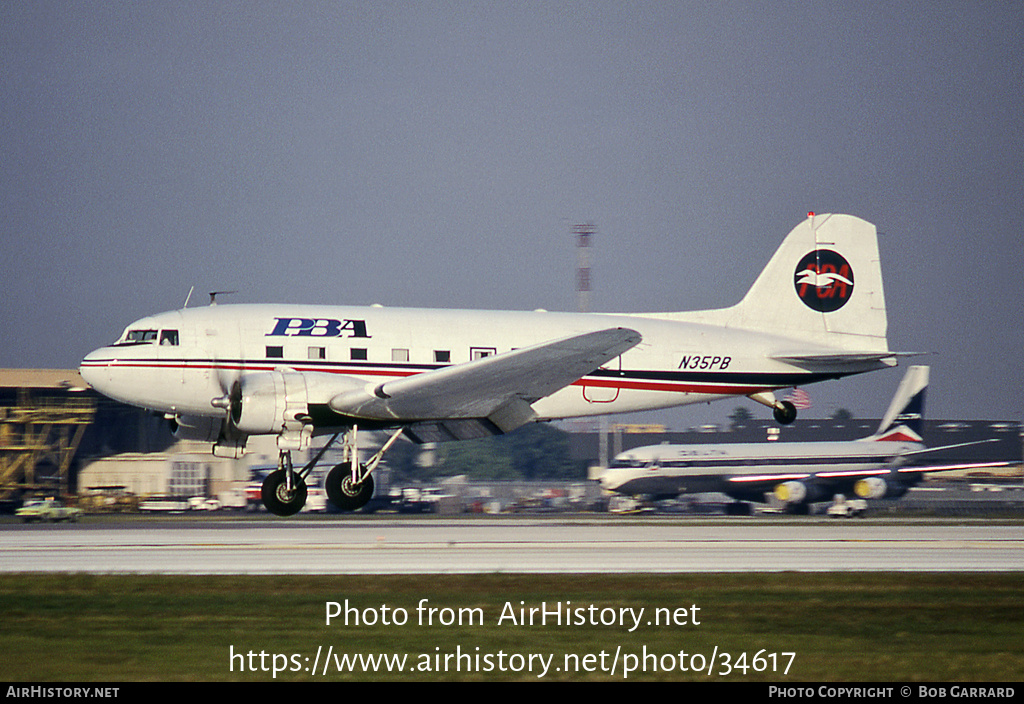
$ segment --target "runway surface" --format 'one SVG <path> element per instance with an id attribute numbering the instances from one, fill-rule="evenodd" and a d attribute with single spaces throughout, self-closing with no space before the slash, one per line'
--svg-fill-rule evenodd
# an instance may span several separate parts
<path id="1" fill-rule="evenodd" d="M 960 526 L 942 522 L 831 522 L 783 519 L 767 521 L 746 519 L 666 521 L 622 518 L 578 519 L 551 518 L 318 520 L 197 520 L 184 517 L 180 519 L 134 520 L 118 523 L 29 526 L 0 524 L 0 572 L 39 572 L 223 574 L 606 573 L 645 572 L 902 571 L 968 572 L 981 571 L 1024 571 L 1024 526 L 978 522 Z"/>

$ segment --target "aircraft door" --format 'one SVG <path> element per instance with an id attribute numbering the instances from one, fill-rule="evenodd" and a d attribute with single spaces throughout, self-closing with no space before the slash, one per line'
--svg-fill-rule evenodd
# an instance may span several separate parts
<path id="1" fill-rule="evenodd" d="M 180 396 L 181 386 L 185 383 L 184 357 L 182 350 L 182 341 L 188 337 L 187 331 L 182 331 L 182 322 L 180 313 L 172 316 L 165 316 L 160 322 L 160 328 L 152 333 L 156 336 L 156 348 L 155 353 L 161 373 L 161 377 L 168 386 L 167 390 L 175 397 Z"/>
<path id="2" fill-rule="evenodd" d="M 216 389 L 211 387 L 211 373 L 207 341 L 202 337 L 203 331 L 197 328 L 194 317 L 179 314 L 166 321 L 159 333 L 157 355 L 162 367 L 167 370 L 167 378 L 176 388 L 174 395 L 177 405 L 183 408 L 190 408 L 194 412 L 200 409 L 205 410 L 210 398 L 217 396 Z"/>
<path id="3" fill-rule="evenodd" d="M 617 383 L 618 373 L 622 367 L 621 355 L 599 368 L 598 373 L 589 375 L 583 379 L 582 391 L 584 399 L 590 403 L 611 403 L 618 399 L 619 387 Z M 610 374 L 603 373 L 610 372 Z"/>

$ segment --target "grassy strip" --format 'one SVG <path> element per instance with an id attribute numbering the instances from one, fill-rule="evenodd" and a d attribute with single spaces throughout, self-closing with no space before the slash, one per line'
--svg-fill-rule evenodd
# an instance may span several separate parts
<path id="1" fill-rule="evenodd" d="M 656 656 L 637 660 L 629 680 L 910 681 L 1014 681 L 1024 672 L 1024 575 L 1016 574 L 788 574 L 632 575 L 266 576 L 0 575 L 0 647 L 0 680 L 73 681 L 270 681 L 277 664 L 276 680 L 537 680 L 542 663 L 520 657 L 532 653 L 553 657 L 544 680 L 623 680 L 621 656 L 614 676 L 608 673 L 615 653 Z M 337 653 L 407 653 L 405 673 L 338 673 L 331 666 L 326 676 L 309 672 L 320 645 Z M 628 611 L 625 625 L 557 625 L 549 615 L 547 625 L 519 623 L 520 607 L 542 607 L 583 608 L 577 616 L 609 619 L 622 608 L 645 611 L 635 631 Z M 326 602 L 346 602 L 359 610 L 360 625 L 345 624 L 343 615 L 325 624 Z M 692 672 L 694 653 L 709 659 L 717 646 L 719 654 L 711 676 Z M 653 625 L 655 608 L 674 616 L 679 625 Z M 419 625 L 421 599 L 434 611 L 434 625 Z M 786 676 L 789 657 L 770 653 L 796 652 Z M 721 653 L 733 656 L 729 674 Z M 574 671 L 563 671 L 568 654 Z M 457 647 L 468 657 L 456 660 Z"/>

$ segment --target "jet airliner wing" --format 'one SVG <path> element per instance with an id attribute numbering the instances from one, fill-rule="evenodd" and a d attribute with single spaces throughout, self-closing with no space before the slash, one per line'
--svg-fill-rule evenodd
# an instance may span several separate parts
<path id="1" fill-rule="evenodd" d="M 996 438 L 991 439 L 953 444 L 905 452 L 894 458 L 894 465 L 898 467 L 896 471 L 901 474 L 927 473 L 974 469 L 987 469 L 1010 466 L 1012 462 L 991 460 L 961 461 L 950 459 L 943 461 L 921 461 L 921 458 L 950 450 L 996 442 Z"/>
<path id="2" fill-rule="evenodd" d="M 328 403 L 333 411 L 354 417 L 377 420 L 414 422 L 440 420 L 485 419 L 505 433 L 533 419 L 535 414 L 530 404 L 567 386 L 638 344 L 642 337 L 637 331 L 626 328 L 610 328 L 603 330 L 572 336 L 513 351 L 414 375 L 403 379 L 386 382 L 374 388 L 347 391 L 333 397 Z"/>

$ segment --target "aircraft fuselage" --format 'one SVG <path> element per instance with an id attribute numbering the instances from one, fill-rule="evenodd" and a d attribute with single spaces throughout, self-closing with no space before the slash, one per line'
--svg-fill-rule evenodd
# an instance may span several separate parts
<path id="1" fill-rule="evenodd" d="M 623 453 L 599 479 L 606 489 L 626 494 L 675 495 L 686 493 L 721 492 L 736 497 L 748 495 L 760 500 L 766 488 L 788 481 L 828 482 L 837 486 L 847 483 L 851 486 L 859 479 L 870 476 L 890 476 L 899 470 L 894 460 L 907 453 L 923 449 L 924 444 L 913 442 L 864 441 L 792 443 L 781 442 L 654 446 Z M 906 475 L 903 481 L 916 483 L 920 473 Z"/>
<path id="2" fill-rule="evenodd" d="M 210 404 L 244 374 L 284 369 L 315 375 L 342 375 L 374 385 L 571 335 L 615 327 L 629 327 L 641 333 L 643 342 L 575 383 L 532 404 L 540 420 L 655 409 L 755 393 L 844 376 L 887 366 L 877 361 L 854 362 L 813 371 L 769 358 L 772 353 L 808 343 L 762 333 L 640 315 L 448 310 L 282 305 L 222 305 L 172 311 L 144 318 L 128 326 L 115 344 L 94 351 L 83 360 L 80 370 L 87 381 L 106 396 L 163 413 L 215 416 L 224 412 Z M 311 390 L 310 402 L 325 405 L 334 388 L 319 400 Z M 343 425 L 352 419 L 338 417 L 326 423 Z"/>

